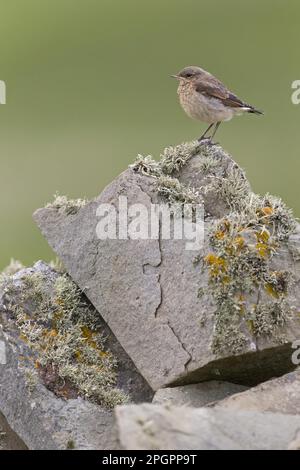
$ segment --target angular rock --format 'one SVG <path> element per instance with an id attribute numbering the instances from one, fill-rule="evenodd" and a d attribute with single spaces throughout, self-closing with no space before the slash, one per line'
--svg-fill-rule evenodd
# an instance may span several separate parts
<path id="1" fill-rule="evenodd" d="M 300 336 L 300 323 L 296 313 L 300 307 L 300 230 L 295 231 L 294 221 L 289 211 L 279 199 L 269 196 L 260 197 L 252 193 L 244 174 L 233 160 L 218 146 L 211 147 L 192 143 L 166 149 L 160 165 L 148 157 L 140 159 L 111 183 L 98 197 L 86 203 L 60 200 L 35 212 L 34 218 L 50 245 L 60 258 L 70 275 L 84 292 L 106 322 L 138 369 L 154 390 L 170 385 L 179 385 L 215 379 L 248 385 L 253 385 L 293 369 L 291 343 Z M 178 201 L 194 203 L 204 201 L 205 217 L 205 240 L 203 249 L 196 251 L 186 249 L 186 240 L 163 239 L 161 222 L 153 239 L 99 239 L 96 230 L 100 219 L 96 211 L 101 204 L 112 204 L 119 212 L 119 196 L 127 196 L 128 208 L 137 202 L 151 211 L 152 204 Z"/>
<path id="2" fill-rule="evenodd" d="M 26 450 L 27 448 L 25 445 L 9 426 L 6 420 L 2 414 L 0 412 L 0 450 Z"/>
<path id="3" fill-rule="evenodd" d="M 231 411 L 239 410 L 264 411 L 276 412 L 284 414 L 289 414 L 293 415 L 300 414 L 300 369 L 278 378 L 268 381 L 241 393 L 238 393 L 218 402 L 214 406 L 219 409 L 227 409 Z"/>
<path id="4" fill-rule="evenodd" d="M 0 409 L 9 425 L 29 449 L 118 449 L 118 444 L 116 438 L 112 408 L 118 402 L 127 399 L 134 402 L 150 401 L 153 393 L 106 325 L 101 319 L 93 324 L 94 310 L 67 275 L 59 273 L 42 262 L 38 262 L 31 268 L 22 269 L 12 276 L 3 276 L 0 285 L 0 341 L 5 348 L 5 358 L 0 365 Z"/>
<path id="5" fill-rule="evenodd" d="M 7 351 L 8 361 L 6 366 L 0 366 L 0 407 L 10 426 L 31 450 L 84 449 L 114 449 L 118 448 L 116 437 L 114 431 L 114 420 L 111 412 L 103 409 L 81 398 L 65 400 L 57 397 L 40 383 L 36 384 L 32 392 L 28 385 L 27 376 L 20 371 L 18 360 L 20 352 L 16 347 L 7 342 Z"/>
<path id="6" fill-rule="evenodd" d="M 197 384 L 175 387 L 159 389 L 155 394 L 153 398 L 153 404 L 161 404 L 165 405 L 168 404 L 176 406 L 180 406 L 184 405 L 198 408 L 223 399 L 239 392 L 243 392 L 247 387 L 226 382 L 214 381 L 204 382 Z"/>
<path id="7" fill-rule="evenodd" d="M 123 449 L 130 450 L 283 450 L 295 448 L 297 444 L 295 440 L 300 424 L 300 415 L 294 416 L 277 413 L 264 413 L 244 411 L 235 411 L 205 408 L 174 407 L 158 405 L 144 404 L 117 407 L 116 412 L 119 440 Z"/>
<path id="8" fill-rule="evenodd" d="M 298 431 L 294 439 L 290 443 L 288 447 L 288 450 L 300 450 L 300 432 Z"/>

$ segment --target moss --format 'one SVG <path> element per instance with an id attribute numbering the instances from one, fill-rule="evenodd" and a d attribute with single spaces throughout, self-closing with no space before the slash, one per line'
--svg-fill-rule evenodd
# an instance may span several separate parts
<path id="1" fill-rule="evenodd" d="M 67 215 L 73 215 L 77 213 L 80 209 L 81 208 L 86 205 L 87 201 L 86 199 L 68 199 L 67 196 L 61 195 L 60 196 L 57 192 L 54 196 L 54 198 L 53 202 L 47 204 L 45 208 L 51 208 L 56 210 L 60 210 L 64 211 Z"/>
<path id="2" fill-rule="evenodd" d="M 105 347 L 105 339 L 101 332 L 96 311 L 86 302 L 76 284 L 65 274 L 59 274 L 54 280 L 41 273 L 31 273 L 27 271 L 21 279 L 22 285 L 16 284 L 12 278 L 7 278 L 5 284 L 5 294 L 10 300 L 8 308 L 19 331 L 20 337 L 36 355 L 35 368 L 31 370 L 32 374 L 38 373 L 42 377 L 46 377 L 54 392 L 63 398 L 74 397 L 74 391 L 85 398 L 108 408 L 127 402 L 128 398 L 122 391 L 116 388 L 117 374 L 117 362 L 115 358 Z M 49 380 L 49 370 L 53 378 Z"/>

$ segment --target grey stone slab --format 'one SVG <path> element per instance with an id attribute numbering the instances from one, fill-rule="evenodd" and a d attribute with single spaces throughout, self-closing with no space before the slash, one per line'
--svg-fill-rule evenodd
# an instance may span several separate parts
<path id="1" fill-rule="evenodd" d="M 145 404 L 116 407 L 116 412 L 119 440 L 123 449 L 130 450 L 274 450 L 284 450 L 295 447 L 297 443 L 296 439 L 300 423 L 300 416 L 285 415 L 280 413 L 256 412 L 202 408 L 175 407 L 158 405 Z"/>
<path id="2" fill-rule="evenodd" d="M 160 389 L 156 392 L 153 398 L 153 404 L 167 404 L 179 406 L 184 405 L 197 408 L 205 406 L 212 402 L 218 401 L 237 393 L 247 390 L 247 387 L 226 382 L 216 381 L 212 381 L 208 382 L 203 382 L 198 384 L 194 384 L 176 387 L 172 387 Z"/>
<path id="3" fill-rule="evenodd" d="M 266 411 L 288 414 L 300 414 L 300 368 L 295 371 L 287 374 L 281 377 L 263 383 L 248 390 L 235 394 L 216 403 L 215 406 L 221 409 L 227 409 L 232 411 L 237 410 Z"/>

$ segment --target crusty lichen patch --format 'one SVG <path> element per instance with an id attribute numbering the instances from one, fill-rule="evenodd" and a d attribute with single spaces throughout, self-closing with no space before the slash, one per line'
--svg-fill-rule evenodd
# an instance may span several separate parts
<path id="1" fill-rule="evenodd" d="M 285 301 L 293 281 L 292 274 L 286 271 L 274 271 L 271 266 L 271 260 L 280 248 L 282 244 L 295 229 L 295 221 L 291 212 L 280 199 L 268 195 L 263 197 L 245 193 L 244 197 L 236 200 L 232 207 L 232 212 L 215 224 L 210 236 L 210 243 L 213 250 L 206 257 L 204 261 L 209 271 L 210 291 L 217 305 L 215 316 L 215 328 L 212 346 L 213 351 L 217 354 L 222 354 L 227 352 L 238 353 L 243 350 L 250 332 L 254 337 L 265 336 L 274 337 L 278 341 L 284 341 L 284 336 L 280 334 L 281 329 L 287 322 L 291 314 L 289 304 Z M 263 291 L 271 299 L 267 302 L 260 302 L 260 295 Z M 249 299 L 256 294 L 257 300 L 253 305 L 249 305 Z M 241 325 L 246 325 L 247 331 L 242 331 Z"/>
<path id="2" fill-rule="evenodd" d="M 95 312 L 85 300 L 80 290 L 66 274 L 57 273 L 54 278 L 50 279 L 41 272 L 28 272 L 17 281 L 7 274 L 2 280 L 2 286 L 5 298 L 10 300 L 6 307 L 14 324 L 18 326 L 20 337 L 35 354 L 35 362 L 34 367 L 28 369 L 32 386 L 38 375 L 44 380 L 45 385 L 61 397 L 68 398 L 80 395 L 105 407 L 110 408 L 128 401 L 128 397 L 120 390 L 116 388 L 117 372 L 117 360 L 105 347 L 105 339 L 101 333 Z"/>
<path id="3" fill-rule="evenodd" d="M 86 205 L 88 201 L 85 199 L 68 199 L 67 196 L 56 193 L 54 196 L 54 200 L 50 203 L 46 203 L 46 208 L 51 208 L 64 211 L 67 215 L 72 215 L 76 214 L 79 210 L 81 208 Z"/>

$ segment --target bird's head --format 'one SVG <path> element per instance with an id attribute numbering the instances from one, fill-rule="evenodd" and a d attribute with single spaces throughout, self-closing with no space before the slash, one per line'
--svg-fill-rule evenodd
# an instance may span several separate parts
<path id="1" fill-rule="evenodd" d="M 200 67 L 194 66 L 188 66 L 181 70 L 178 74 L 174 75 L 171 76 L 181 81 L 190 81 L 201 76 L 202 75 L 204 71 Z"/>

